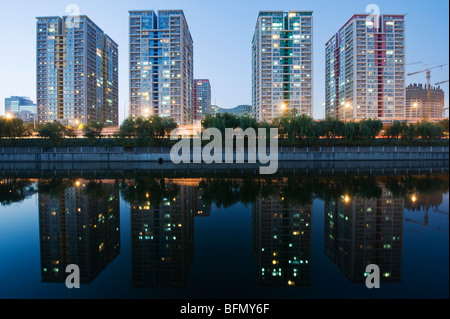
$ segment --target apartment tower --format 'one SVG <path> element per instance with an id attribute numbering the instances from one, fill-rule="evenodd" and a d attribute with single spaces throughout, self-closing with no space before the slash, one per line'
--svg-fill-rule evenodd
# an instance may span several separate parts
<path id="1" fill-rule="evenodd" d="M 118 45 L 93 22 L 86 16 L 78 17 L 37 17 L 37 123 L 42 124 L 56 120 L 65 125 L 75 126 L 92 122 L 100 122 L 107 126 L 118 126 Z"/>
<path id="2" fill-rule="evenodd" d="M 130 11 L 129 22 L 130 57 L 130 101 L 129 116 L 134 118 L 142 116 L 156 115 L 173 118 L 179 125 L 192 124 L 193 110 L 193 42 L 183 10 L 160 10 L 157 14 L 152 10 L 148 11 Z"/>
<path id="3" fill-rule="evenodd" d="M 254 115 L 258 121 L 265 121 L 269 122 L 287 112 L 295 115 L 302 114 L 313 116 L 312 91 L 312 12 L 292 11 L 287 12 L 281 11 L 261 11 L 258 16 L 252 43 L 252 96 Z"/>
<path id="4" fill-rule="evenodd" d="M 374 19 L 367 15 L 353 15 L 326 44 L 325 55 L 326 76 L 325 81 L 325 116 L 343 120 L 379 119 L 387 123 L 405 118 L 405 28 L 404 15 L 382 15 Z"/>
<path id="5" fill-rule="evenodd" d="M 208 112 L 211 106 L 211 87 L 210 83 L 208 79 L 195 79 L 194 82 L 193 105 L 193 110 L 194 122 L 198 122 L 202 120 L 203 116 Z"/>

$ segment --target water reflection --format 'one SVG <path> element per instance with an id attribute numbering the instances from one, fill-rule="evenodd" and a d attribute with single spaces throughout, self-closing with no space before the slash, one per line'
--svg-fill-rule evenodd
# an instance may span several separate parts
<path id="1" fill-rule="evenodd" d="M 253 206 L 252 212 L 253 216 L 253 251 L 256 268 L 256 274 L 258 278 L 258 283 L 262 285 L 290 286 L 299 285 L 309 285 L 311 276 L 311 251 L 312 205 L 289 205 L 285 201 L 285 197 L 273 196 L 264 197 L 258 196 Z"/>
<path id="2" fill-rule="evenodd" d="M 342 194 L 341 196 L 327 196 L 325 203 L 325 212 L 324 249 L 325 253 L 330 259 L 350 281 L 363 283 L 365 279 L 364 275 L 367 264 L 378 264 L 382 273 L 381 282 L 401 282 L 401 263 L 403 236 L 403 224 L 404 198 L 395 198 L 392 192 L 380 183 L 377 188 L 381 191 L 378 197 L 368 195 L 364 196 Z"/>
<path id="3" fill-rule="evenodd" d="M 187 279 L 194 252 L 194 233 L 193 210 L 194 196 L 193 187 L 181 180 L 166 182 L 164 178 L 158 179 L 144 177 L 121 182 L 121 190 L 125 200 L 129 201 L 130 205 L 131 223 L 132 277 L 133 287 L 164 288 L 183 287 Z"/>
<path id="4" fill-rule="evenodd" d="M 90 283 L 120 252 L 120 227 L 119 191 L 115 182 L 111 180 L 96 181 L 76 180 L 63 180 L 57 179 L 41 180 L 37 183 L 38 187 L 40 244 L 41 258 L 41 273 L 43 282 L 64 282 L 67 275 L 65 271 L 67 264 L 77 264 L 80 269 L 80 283 Z"/>
<path id="5" fill-rule="evenodd" d="M 65 265 L 74 263 L 80 266 L 82 283 L 90 283 L 113 260 L 120 254 L 120 197 L 130 205 L 131 269 L 132 287 L 149 288 L 178 288 L 186 286 L 194 259 L 194 218 L 211 218 L 212 206 L 227 208 L 239 202 L 252 209 L 252 244 L 255 280 L 262 286 L 311 286 L 313 234 L 313 215 L 320 214 L 324 215 L 323 223 L 324 253 L 350 282 L 363 283 L 366 264 L 377 263 L 382 271 L 382 282 L 402 282 L 402 260 L 406 223 L 413 223 L 429 227 L 429 211 L 449 215 L 438 209 L 443 201 L 443 194 L 448 192 L 449 185 L 448 174 L 434 175 L 382 176 L 294 176 L 257 178 L 247 177 L 164 178 L 156 176 L 143 176 L 115 179 L 81 179 L 56 177 L 41 179 L 8 178 L 0 181 L 0 204 L 5 206 L 20 202 L 37 190 L 38 194 L 41 270 L 43 282 L 63 282 L 66 276 Z M 423 220 L 405 218 L 403 214 L 407 211 L 425 211 Z M 324 202 L 324 211 L 314 211 L 316 199 Z M 438 230 L 449 232 L 445 227 Z"/>

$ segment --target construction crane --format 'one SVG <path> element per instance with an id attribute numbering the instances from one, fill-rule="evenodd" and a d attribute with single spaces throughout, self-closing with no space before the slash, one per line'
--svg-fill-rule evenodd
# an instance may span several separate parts
<path id="1" fill-rule="evenodd" d="M 420 64 L 423 62 L 413 62 L 415 63 L 410 63 L 406 64 L 406 66 L 411 65 Z"/>
<path id="2" fill-rule="evenodd" d="M 438 82 L 433 85 L 439 85 L 444 83 L 449 82 L 449 80 L 445 80 L 445 81 Z"/>
<path id="3" fill-rule="evenodd" d="M 431 109 L 430 104 L 430 99 L 431 91 L 430 93 L 431 87 L 430 83 L 431 75 L 431 70 L 437 68 L 441 68 L 444 66 L 449 64 L 450 63 L 445 63 L 447 64 L 444 64 L 432 67 L 428 67 L 425 63 L 426 69 L 406 74 L 409 76 L 421 73 L 426 72 L 427 86 L 427 105 L 426 114 L 425 118 L 427 119 L 429 118 Z"/>

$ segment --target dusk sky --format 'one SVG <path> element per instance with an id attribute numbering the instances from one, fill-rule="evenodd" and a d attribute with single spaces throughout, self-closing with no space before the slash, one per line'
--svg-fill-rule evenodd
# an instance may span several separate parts
<path id="1" fill-rule="evenodd" d="M 449 62 L 449 2 L 440 0 L 416 1 L 381 1 L 377 0 L 365 1 L 341 1 L 321 0 L 317 1 L 267 0 L 229 0 L 225 1 L 209 0 L 181 0 L 147 1 L 135 0 L 124 1 L 80 0 L 63 1 L 49 0 L 19 0 L 8 2 L 2 0 L 3 7 L 0 13 L 0 75 L 0 114 L 4 114 L 4 98 L 12 95 L 27 96 L 36 101 L 36 16 L 67 16 L 66 7 L 71 4 L 76 4 L 80 9 L 80 14 L 89 16 L 100 28 L 119 44 L 119 119 L 123 119 L 125 106 L 129 98 L 128 87 L 128 10 L 140 10 L 183 9 L 194 41 L 194 78 L 210 78 L 212 89 L 212 103 L 227 108 L 242 104 L 251 104 L 251 42 L 258 12 L 262 10 L 274 10 L 281 11 L 298 10 L 313 11 L 313 80 L 314 118 L 319 119 L 324 117 L 324 104 L 325 44 L 354 13 L 366 13 L 366 6 L 372 3 L 378 5 L 381 14 L 406 14 L 406 63 L 424 62 L 407 66 L 406 73 L 424 69 L 426 63 L 429 67 Z M 449 79 L 449 65 L 431 71 L 431 84 Z M 417 75 L 407 77 L 407 83 L 426 83 L 425 72 Z M 445 93 L 445 107 L 449 107 L 449 82 L 441 85 Z"/>

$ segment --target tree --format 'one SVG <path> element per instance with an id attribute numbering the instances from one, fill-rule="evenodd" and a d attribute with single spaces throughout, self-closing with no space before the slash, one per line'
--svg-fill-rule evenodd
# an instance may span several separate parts
<path id="1" fill-rule="evenodd" d="M 92 144 L 95 142 L 98 146 L 98 144 L 102 137 L 102 132 L 104 125 L 102 122 L 93 122 L 86 124 L 83 128 L 84 136 L 88 139 L 90 144 Z"/>
<path id="2" fill-rule="evenodd" d="M 324 127 L 324 133 L 327 137 L 329 139 L 330 137 L 334 137 L 342 136 L 343 132 L 344 123 L 335 118 L 329 117 L 327 117 L 324 121 L 323 125 Z"/>
<path id="3" fill-rule="evenodd" d="M 159 117 L 160 121 L 153 122 L 153 137 L 159 146 L 161 146 L 163 138 L 169 135 L 172 131 L 178 127 L 178 125 L 176 121 L 172 118 L 168 117 L 164 117 L 164 118 Z"/>
<path id="4" fill-rule="evenodd" d="M 61 122 L 55 121 L 53 122 L 49 122 L 44 125 L 37 130 L 40 137 L 47 138 L 52 141 L 53 145 L 55 146 L 63 139 L 66 127 L 60 123 Z"/>
<path id="5" fill-rule="evenodd" d="M 364 126 L 364 137 L 371 140 L 375 139 L 375 137 L 379 135 L 383 127 L 381 120 L 377 119 L 373 119 L 369 118 L 369 119 L 362 120 L 360 123 L 361 127 L 361 133 L 363 129 Z"/>
<path id="6" fill-rule="evenodd" d="M 402 139 L 410 141 L 412 141 L 417 137 L 417 133 L 416 126 L 414 123 L 408 123 L 405 121 L 401 123 L 401 131 Z"/>
<path id="7" fill-rule="evenodd" d="M 255 129 L 256 131 L 258 127 L 258 123 L 256 119 L 246 115 L 243 116 L 239 117 L 239 127 L 243 130 L 245 130 L 250 127 Z"/>
<path id="8" fill-rule="evenodd" d="M 430 141 L 434 139 L 440 138 L 443 135 L 443 131 L 442 126 L 426 121 L 423 121 L 417 124 L 417 132 L 420 137 L 424 140 Z"/>
<path id="9" fill-rule="evenodd" d="M 136 125 L 134 119 L 131 117 L 127 117 L 122 123 L 117 134 L 117 137 L 123 139 L 130 139 L 136 137 Z"/>
<path id="10" fill-rule="evenodd" d="M 154 132 L 152 121 L 147 118 L 142 117 L 138 117 L 135 121 L 135 145 L 140 146 L 138 145 L 145 146 L 149 145 L 151 144 Z M 158 121 L 159 117 L 155 116 L 154 115 L 153 120 L 154 121 Z"/>
<path id="11" fill-rule="evenodd" d="M 359 137 L 359 123 L 352 121 L 344 123 L 343 132 L 343 136 L 347 142 L 351 140 L 354 140 Z"/>
<path id="12" fill-rule="evenodd" d="M 70 138 L 76 138 L 77 136 L 76 132 L 74 128 L 70 126 L 67 126 L 65 132 L 65 136 L 69 137 Z"/>
<path id="13" fill-rule="evenodd" d="M 440 126 L 442 127 L 443 131 L 444 132 L 448 134 L 449 132 L 449 119 L 447 118 L 442 120 L 439 123 Z"/>
<path id="14" fill-rule="evenodd" d="M 35 131 L 34 128 L 34 124 L 31 122 L 27 122 L 29 123 L 24 124 L 23 128 L 24 128 L 23 136 L 28 137 L 32 137 Z"/>
<path id="15" fill-rule="evenodd" d="M 21 137 L 24 135 L 24 131 L 25 131 L 24 127 L 23 122 L 20 118 L 8 118 L 2 117 L 4 118 L 0 118 L 0 138 L 4 137 L 5 138 L 12 140 L 12 141 L 15 146 L 16 142 L 16 138 Z"/>
<path id="16" fill-rule="evenodd" d="M 398 138 L 402 131 L 402 124 L 398 121 L 394 121 L 392 125 L 388 127 L 386 134 L 391 138 L 399 139 Z"/>
<path id="17" fill-rule="evenodd" d="M 313 122 L 310 128 L 310 132 L 309 135 L 312 139 L 316 141 L 321 137 L 325 135 L 324 121 L 320 120 L 322 121 Z"/>

